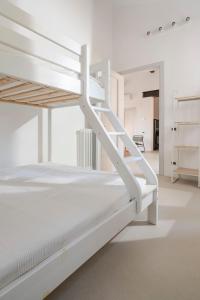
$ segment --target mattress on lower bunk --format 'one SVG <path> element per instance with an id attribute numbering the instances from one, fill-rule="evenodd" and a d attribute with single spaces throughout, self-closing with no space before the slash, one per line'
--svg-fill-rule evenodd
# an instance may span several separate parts
<path id="1" fill-rule="evenodd" d="M 0 170 L 0 288 L 4 287 L 19 277 L 27 272 L 84 233 L 129 202 L 129 196 L 123 183 L 117 175 L 103 172 L 91 171 L 61 165 L 49 164 L 38 164 L 10 169 Z"/>

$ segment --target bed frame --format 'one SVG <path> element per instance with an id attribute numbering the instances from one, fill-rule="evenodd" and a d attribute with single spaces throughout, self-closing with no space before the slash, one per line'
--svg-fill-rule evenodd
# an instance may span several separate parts
<path id="1" fill-rule="evenodd" d="M 42 24 L 36 24 L 32 17 L 6 0 L 0 0 L 0 16 L 6 19 L 17 27 L 21 27 L 33 35 L 31 39 L 22 34 L 3 26 L 0 27 L 0 43 L 3 47 L 0 51 L 0 102 L 31 106 L 37 108 L 44 108 L 50 111 L 54 108 L 79 104 L 88 121 L 103 145 L 124 182 L 130 195 L 130 202 L 124 207 L 71 243 L 7 286 L 0 290 L 0 300 L 42 300 L 103 246 L 134 219 L 136 215 L 148 207 L 148 219 L 150 223 L 156 224 L 158 219 L 157 208 L 157 192 L 158 182 L 155 174 L 134 143 L 126 133 L 123 127 L 112 112 L 109 106 L 110 88 L 110 66 L 108 61 L 90 67 L 88 49 L 87 45 L 81 46 L 75 42 L 64 37 L 59 37 L 56 32 L 49 32 Z M 133 156 L 133 161 L 138 162 L 147 180 L 144 192 L 114 144 L 111 136 L 117 136 L 122 140 Z M 96 113 L 107 113 L 115 131 L 108 133 Z"/>

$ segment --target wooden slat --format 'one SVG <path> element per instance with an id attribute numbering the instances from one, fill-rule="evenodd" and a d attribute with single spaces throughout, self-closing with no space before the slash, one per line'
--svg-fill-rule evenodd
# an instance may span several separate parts
<path id="1" fill-rule="evenodd" d="M 31 91 L 38 88 L 38 86 L 32 84 L 27 82 L 28 83 L 23 83 L 16 87 L 9 88 L 5 90 L 0 92 L 0 98 L 11 96 L 12 96 L 22 93 L 22 92 Z"/>
<path id="2" fill-rule="evenodd" d="M 11 83 L 17 81 L 15 79 L 8 77 L 2 77 L 4 78 L 0 78 L 0 86 Z"/>
<path id="3" fill-rule="evenodd" d="M 50 103 L 48 105 L 49 108 L 58 108 L 76 106 L 80 106 L 80 98 L 72 100 L 70 100 L 70 99 L 64 102 L 60 102 Z"/>
<path id="4" fill-rule="evenodd" d="M 64 102 L 69 100 L 76 99 L 80 98 L 80 95 L 76 95 L 72 94 L 73 95 L 68 95 L 52 98 L 54 99 L 49 99 L 37 102 L 37 103 L 42 104 L 49 104 L 60 102 Z"/>
<path id="5" fill-rule="evenodd" d="M 10 78 L 5 76 L 0 78 L 0 83 L 1 83 L 5 84 L 3 83 L 8 81 L 7 80 Z"/>
<path id="6" fill-rule="evenodd" d="M 9 94 L 13 95 L 11 94 L 16 92 L 14 91 L 19 91 L 19 88 L 21 91 L 21 88 L 25 87 L 30 83 L 23 82 L 25 83 L 21 83 L 20 81 L 19 86 L 18 84 L 16 88 L 16 86 L 9 87 L 5 89 L 3 90 L 5 91 L 0 91 L 0 98 L 1 96 L 4 97 L 2 96 L 6 97 L 8 93 Z"/>
<path id="7" fill-rule="evenodd" d="M 12 96 L 12 100 L 25 100 L 23 99 L 28 100 L 30 98 L 34 96 L 41 96 L 49 93 L 55 91 L 55 89 L 42 87 L 40 86 L 39 85 L 37 89 L 33 91 L 23 92 L 16 96 Z"/>
<path id="8" fill-rule="evenodd" d="M 54 91 L 56 90 L 49 92 L 44 95 L 38 96 L 29 97 L 28 99 L 23 99 L 18 101 L 21 102 L 22 100 L 22 102 L 26 101 L 27 102 L 36 103 L 41 101 L 46 100 L 60 96 L 64 96 L 67 95 L 67 92 L 59 91 Z"/>
<path id="9" fill-rule="evenodd" d="M 0 91 L 4 91 L 9 89 L 20 85 L 26 82 L 23 81 L 15 80 L 13 82 L 2 85 L 0 85 Z"/>
<path id="10" fill-rule="evenodd" d="M 34 104 L 22 102 L 18 102 L 10 100 L 6 100 L 0 99 L 0 102 L 4 103 L 15 104 L 20 105 L 24 105 L 31 106 L 37 108 L 48 108 L 48 106 L 40 104 Z"/>
<path id="11" fill-rule="evenodd" d="M 38 108 L 47 108 L 49 104 L 58 104 L 57 106 L 65 104 L 66 101 L 74 101 L 80 98 L 79 94 L 69 92 L 48 87 L 44 85 L 35 84 L 28 82 L 24 82 L 8 76 L 5 76 L 0 79 L 4 85 L 2 85 L 3 89 L 1 92 L 1 85 L 0 88 L 0 102 L 7 103 L 19 104 L 23 105 L 27 105 Z"/>

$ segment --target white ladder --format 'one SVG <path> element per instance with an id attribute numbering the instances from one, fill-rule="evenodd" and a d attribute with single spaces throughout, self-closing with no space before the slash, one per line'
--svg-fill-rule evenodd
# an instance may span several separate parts
<path id="1" fill-rule="evenodd" d="M 83 67 L 83 75 L 84 73 L 83 84 L 84 88 L 80 104 L 82 110 L 88 122 L 96 134 L 97 137 L 103 146 L 109 157 L 125 184 L 130 195 L 131 200 L 137 200 L 137 212 L 139 213 L 148 207 L 148 219 L 150 223 L 155 224 L 157 223 L 157 195 L 158 183 L 156 175 L 136 145 L 129 136 L 120 122 L 109 106 L 109 101 L 105 101 L 99 106 L 93 106 L 91 99 L 89 96 L 89 69 L 87 61 L 87 46 L 83 50 L 85 57 L 85 63 Z M 120 152 L 117 146 L 112 139 L 113 136 L 119 137 L 125 146 L 129 151 L 132 157 L 125 158 Z M 136 162 L 140 168 L 146 181 L 142 185 L 140 180 L 135 176 L 130 166 L 130 162 Z M 107 131 L 101 119 L 101 114 L 105 114 L 115 130 L 111 132 Z M 109 92 L 108 91 L 110 83 L 109 79 L 110 75 L 109 68 L 109 64 L 107 67 L 107 77 L 106 96 L 109 97 Z"/>

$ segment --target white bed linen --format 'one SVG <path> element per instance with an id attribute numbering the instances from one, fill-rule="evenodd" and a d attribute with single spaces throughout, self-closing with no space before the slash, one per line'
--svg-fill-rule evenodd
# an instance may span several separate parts
<path id="1" fill-rule="evenodd" d="M 4 287 L 71 242 L 85 232 L 119 209 L 130 201 L 129 196 L 123 183 L 117 175 L 100 172 L 83 170 L 83 169 L 51 164 L 40 164 L 10 169 L 0 170 L 0 288 Z"/>

